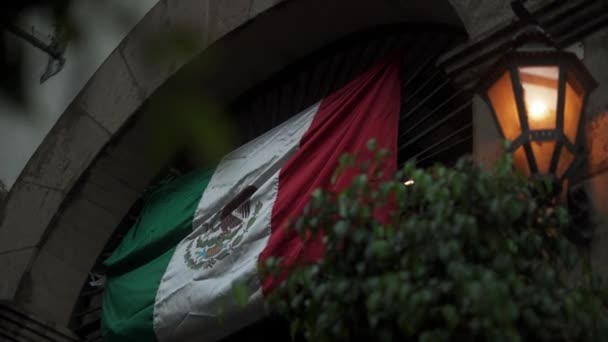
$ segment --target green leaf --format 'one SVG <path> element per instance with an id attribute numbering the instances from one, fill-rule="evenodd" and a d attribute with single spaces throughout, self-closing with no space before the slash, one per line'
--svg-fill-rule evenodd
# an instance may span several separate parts
<path id="1" fill-rule="evenodd" d="M 441 312 L 448 326 L 448 327 L 453 328 L 459 323 L 459 316 L 458 312 L 454 306 L 450 305 L 446 305 L 441 308 Z"/>
<path id="2" fill-rule="evenodd" d="M 376 154 L 375 158 L 377 161 L 381 161 L 386 159 L 390 154 L 389 150 L 385 148 L 381 148 Z"/>
<path id="3" fill-rule="evenodd" d="M 249 290 L 245 285 L 241 284 L 237 284 L 233 286 L 232 291 L 233 297 L 235 301 L 238 305 L 243 306 L 247 305 L 249 300 Z"/>
<path id="4" fill-rule="evenodd" d="M 339 159 L 339 170 L 344 169 L 350 162 L 351 156 L 345 153 L 341 155 Z"/>
<path id="5" fill-rule="evenodd" d="M 348 230 L 349 224 L 348 222 L 344 220 L 339 220 L 334 226 L 334 232 L 337 237 L 344 237 L 346 234 Z"/>
<path id="6" fill-rule="evenodd" d="M 368 150 L 372 151 L 372 152 L 376 150 L 377 146 L 377 143 L 375 139 L 371 139 L 367 142 L 367 146 Z"/>
<path id="7" fill-rule="evenodd" d="M 377 240 L 372 243 L 372 250 L 375 256 L 380 259 L 384 258 L 388 255 L 390 251 L 388 242 L 384 240 Z"/>
<path id="8" fill-rule="evenodd" d="M 363 174 L 361 174 L 354 177 L 353 184 L 355 187 L 360 189 L 367 185 L 367 181 L 368 179 L 367 175 Z"/>
<path id="9" fill-rule="evenodd" d="M 296 336 L 300 329 L 300 321 L 298 320 L 292 320 L 290 324 L 290 336 L 292 340 L 295 340 Z"/>

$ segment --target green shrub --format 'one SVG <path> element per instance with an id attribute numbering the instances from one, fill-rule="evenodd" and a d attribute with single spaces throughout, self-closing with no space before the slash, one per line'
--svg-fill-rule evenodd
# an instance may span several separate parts
<path id="1" fill-rule="evenodd" d="M 325 257 L 320 263 L 294 269 L 270 298 L 270 302 L 291 321 L 293 333 L 301 333 L 310 341 L 571 341 L 593 341 L 608 340 L 608 322 L 604 313 L 605 293 L 585 270 L 575 284 L 564 282 L 562 275 L 579 262 L 576 248 L 563 235 L 568 219 L 567 211 L 553 204 L 547 184 L 541 181 L 533 183 L 512 171 L 512 156 L 506 156 L 491 170 L 482 169 L 469 159 L 461 159 L 454 168 L 437 166 L 427 170 L 418 169 L 410 162 L 390 180 L 372 187 L 365 173 L 354 178 L 350 186 L 338 194 L 316 190 L 302 217 L 293 222 L 292 227 L 305 238 L 324 232 Z M 373 213 L 392 206 L 390 222 L 379 222 Z M 344 157 L 339 170 L 354 165 L 354 157 Z M 271 260 L 266 271 L 276 275 L 278 260 Z M 414 180 L 414 185 L 404 186 L 404 179 Z"/>

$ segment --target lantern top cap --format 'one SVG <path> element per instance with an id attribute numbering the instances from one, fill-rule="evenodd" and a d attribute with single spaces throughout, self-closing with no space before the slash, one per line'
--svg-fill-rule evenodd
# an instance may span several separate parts
<path id="1" fill-rule="evenodd" d="M 540 49 L 544 50 L 551 49 L 557 49 L 556 45 L 552 38 L 539 26 L 535 24 L 529 24 L 524 27 L 518 34 L 513 37 L 512 42 L 512 48 L 515 50 L 531 50 Z"/>
<path id="2" fill-rule="evenodd" d="M 512 44 L 509 50 L 488 69 L 485 75 L 481 77 L 477 85 L 478 91 L 483 93 L 506 71 L 519 66 L 531 66 L 554 65 L 561 67 L 566 67 L 571 72 L 575 73 L 579 82 L 590 92 L 597 87 L 597 83 L 593 77 L 574 53 L 561 49 L 541 27 L 535 24 L 527 24 L 512 39 Z"/>

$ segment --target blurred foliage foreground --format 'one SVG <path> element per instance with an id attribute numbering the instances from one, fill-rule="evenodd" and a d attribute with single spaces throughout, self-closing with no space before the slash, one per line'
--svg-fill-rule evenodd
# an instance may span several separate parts
<path id="1" fill-rule="evenodd" d="M 312 341 L 575 341 L 599 341 L 608 339 L 608 322 L 605 313 L 606 295 L 573 245 L 564 236 L 568 221 L 568 212 L 553 203 L 545 182 L 533 183 L 512 171 L 512 156 L 505 156 L 492 171 L 481 169 L 469 159 L 463 159 L 453 168 L 437 167 L 427 170 L 417 169 L 412 162 L 407 164 L 390 180 L 373 187 L 365 175 L 356 176 L 351 185 L 338 195 L 316 190 L 303 215 L 292 224 L 305 241 L 323 230 L 325 253 L 324 261 L 294 269 L 270 299 L 270 304 L 290 320 L 292 333 Z M 374 218 L 374 212 L 387 206 L 394 207 L 391 219 L 383 223 Z M 270 260 L 264 269 L 267 275 L 277 275 L 279 260 Z M 353 165 L 354 157 L 343 157 L 339 170 Z M 414 180 L 414 185 L 405 186 L 403 180 Z M 565 281 L 568 274 L 577 280 Z M 578 269 L 576 278 L 569 270 Z M 365 165 L 362 174 L 368 173 Z"/>

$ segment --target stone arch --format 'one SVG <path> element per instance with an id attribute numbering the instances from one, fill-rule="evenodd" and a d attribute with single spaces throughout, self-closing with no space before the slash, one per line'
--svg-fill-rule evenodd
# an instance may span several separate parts
<path id="1" fill-rule="evenodd" d="M 229 102 L 250 88 L 300 58 L 338 38 L 356 31 L 385 24 L 426 22 L 463 27 L 458 15 L 446 0 L 411 1 L 319 0 L 247 0 L 219 1 L 180 0 L 159 2 L 134 29 L 102 65 L 60 118 L 21 174 L 9 196 L 0 224 L 0 265 L 5 271 L 0 289 L 0 298 L 59 326 L 67 326 L 82 285 L 108 239 L 133 204 L 163 166 L 142 158 L 143 130 L 131 128 L 142 126 L 136 113 L 167 87 L 197 86 L 209 92 L 220 101 Z M 166 32 L 185 27 L 195 33 L 197 45 L 195 53 L 160 61 L 147 58 L 145 43 Z M 205 55 L 220 50 L 233 52 L 209 74 L 197 74 L 198 65 Z"/>

